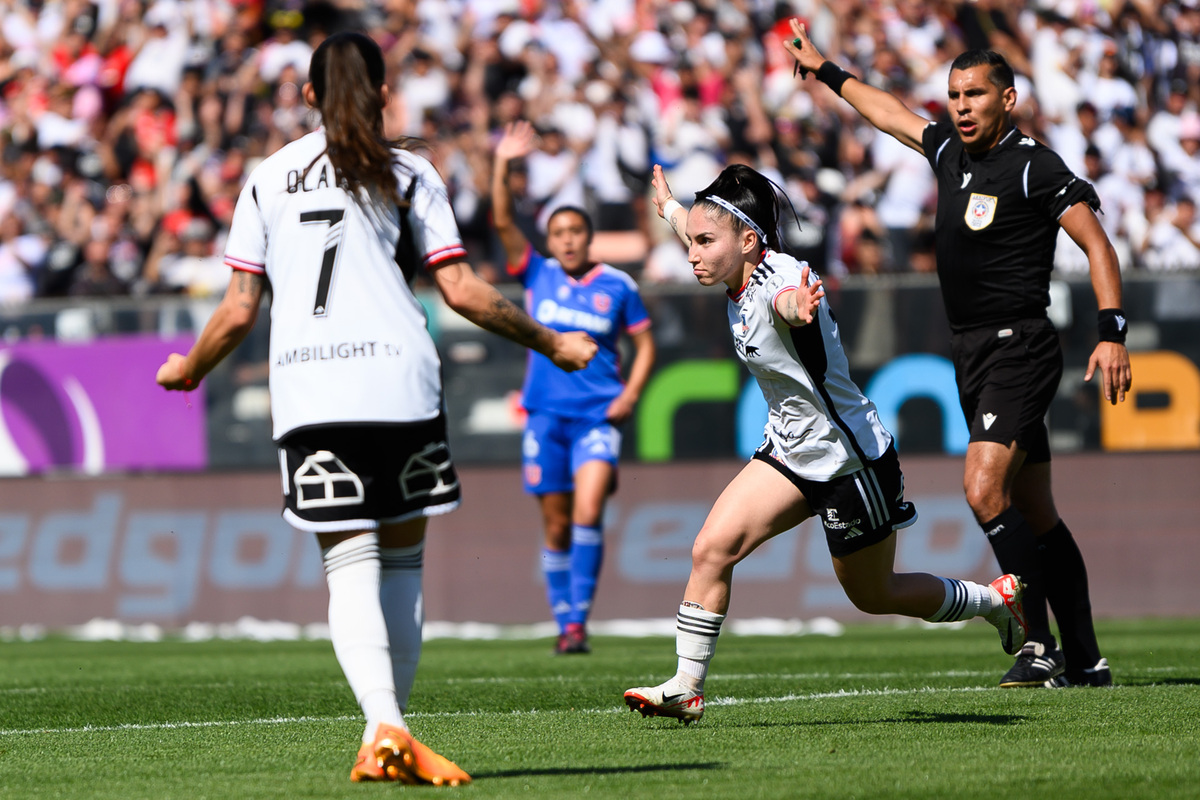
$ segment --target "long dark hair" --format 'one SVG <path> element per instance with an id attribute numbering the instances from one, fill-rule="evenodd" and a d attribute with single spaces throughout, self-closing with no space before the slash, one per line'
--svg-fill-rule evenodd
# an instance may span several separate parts
<path id="1" fill-rule="evenodd" d="M 716 211 L 728 218 L 736 231 L 752 229 L 742 219 L 712 198 L 719 198 L 733 205 L 757 226 L 761 246 L 781 250 L 782 246 L 779 230 L 779 210 L 775 185 L 765 176 L 746 165 L 736 164 L 726 167 L 710 185 L 696 194 L 696 205 L 702 205 L 708 211 Z"/>
<path id="2" fill-rule="evenodd" d="M 394 169 L 393 146 L 408 146 L 408 139 L 390 140 L 384 136 L 382 115 L 384 103 L 381 93 L 385 80 L 385 67 L 382 48 L 366 35 L 354 32 L 332 34 L 318 46 L 311 59 L 309 76 L 326 131 L 326 153 L 333 165 L 338 185 L 353 194 L 361 189 L 380 194 L 401 206 L 405 205 Z"/>

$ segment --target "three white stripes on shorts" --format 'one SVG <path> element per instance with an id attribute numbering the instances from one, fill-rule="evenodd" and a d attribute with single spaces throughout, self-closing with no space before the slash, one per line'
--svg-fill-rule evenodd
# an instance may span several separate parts
<path id="1" fill-rule="evenodd" d="M 878 530 L 890 521 L 890 514 L 891 506 L 884 496 L 874 472 L 873 468 L 867 467 L 854 475 L 855 485 L 862 499 L 867 512 L 872 530 Z"/>

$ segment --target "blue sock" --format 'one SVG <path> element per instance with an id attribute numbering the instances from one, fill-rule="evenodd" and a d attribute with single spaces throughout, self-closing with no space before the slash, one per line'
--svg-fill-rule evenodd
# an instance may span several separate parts
<path id="1" fill-rule="evenodd" d="M 543 548 L 541 558 L 542 570 L 545 579 L 548 603 L 561 632 L 565 631 L 571 612 L 571 555 L 567 552 Z"/>
<path id="2" fill-rule="evenodd" d="M 570 553 L 570 586 L 571 608 L 570 623 L 586 624 L 590 612 L 603 557 L 604 547 L 602 529 L 598 527 L 574 525 L 572 529 L 572 545 Z"/>

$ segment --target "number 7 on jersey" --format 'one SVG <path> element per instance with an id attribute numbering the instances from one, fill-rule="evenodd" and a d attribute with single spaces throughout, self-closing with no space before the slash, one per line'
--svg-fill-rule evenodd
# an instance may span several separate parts
<path id="1" fill-rule="evenodd" d="M 310 224 L 325 223 L 330 226 L 326 239 L 326 246 L 324 251 L 313 312 L 313 316 L 322 317 L 326 316 L 329 296 L 337 254 L 343 230 L 342 220 L 344 215 L 344 209 L 328 209 L 300 213 L 300 224 Z"/>

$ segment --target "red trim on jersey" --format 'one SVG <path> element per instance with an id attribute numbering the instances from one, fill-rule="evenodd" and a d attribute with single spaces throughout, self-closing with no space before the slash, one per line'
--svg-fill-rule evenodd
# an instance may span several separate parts
<path id="1" fill-rule="evenodd" d="M 736 292 L 726 289 L 726 295 L 736 302 L 740 300 L 746 289 L 749 283 L 749 279 L 748 278 Z"/>
<path id="2" fill-rule="evenodd" d="M 265 265 L 243 260 L 227 254 L 224 258 L 225 264 L 235 270 L 243 271 L 258 274 L 265 274 Z"/>
<path id="3" fill-rule="evenodd" d="M 525 250 L 521 260 L 520 264 L 506 263 L 506 272 L 511 276 L 517 276 L 525 272 L 528 267 L 528 263 L 531 258 L 533 251 L 532 245 L 527 242 Z"/>
<path id="4" fill-rule="evenodd" d="M 460 260 L 466 257 L 467 253 L 465 249 L 462 245 L 453 245 L 436 250 L 430 253 L 425 256 L 425 265 L 428 270 L 451 261 Z"/>
<path id="5" fill-rule="evenodd" d="M 638 323 L 627 327 L 626 332 L 631 335 L 639 333 L 649 328 L 653 321 L 648 317 L 647 318 Z"/>

